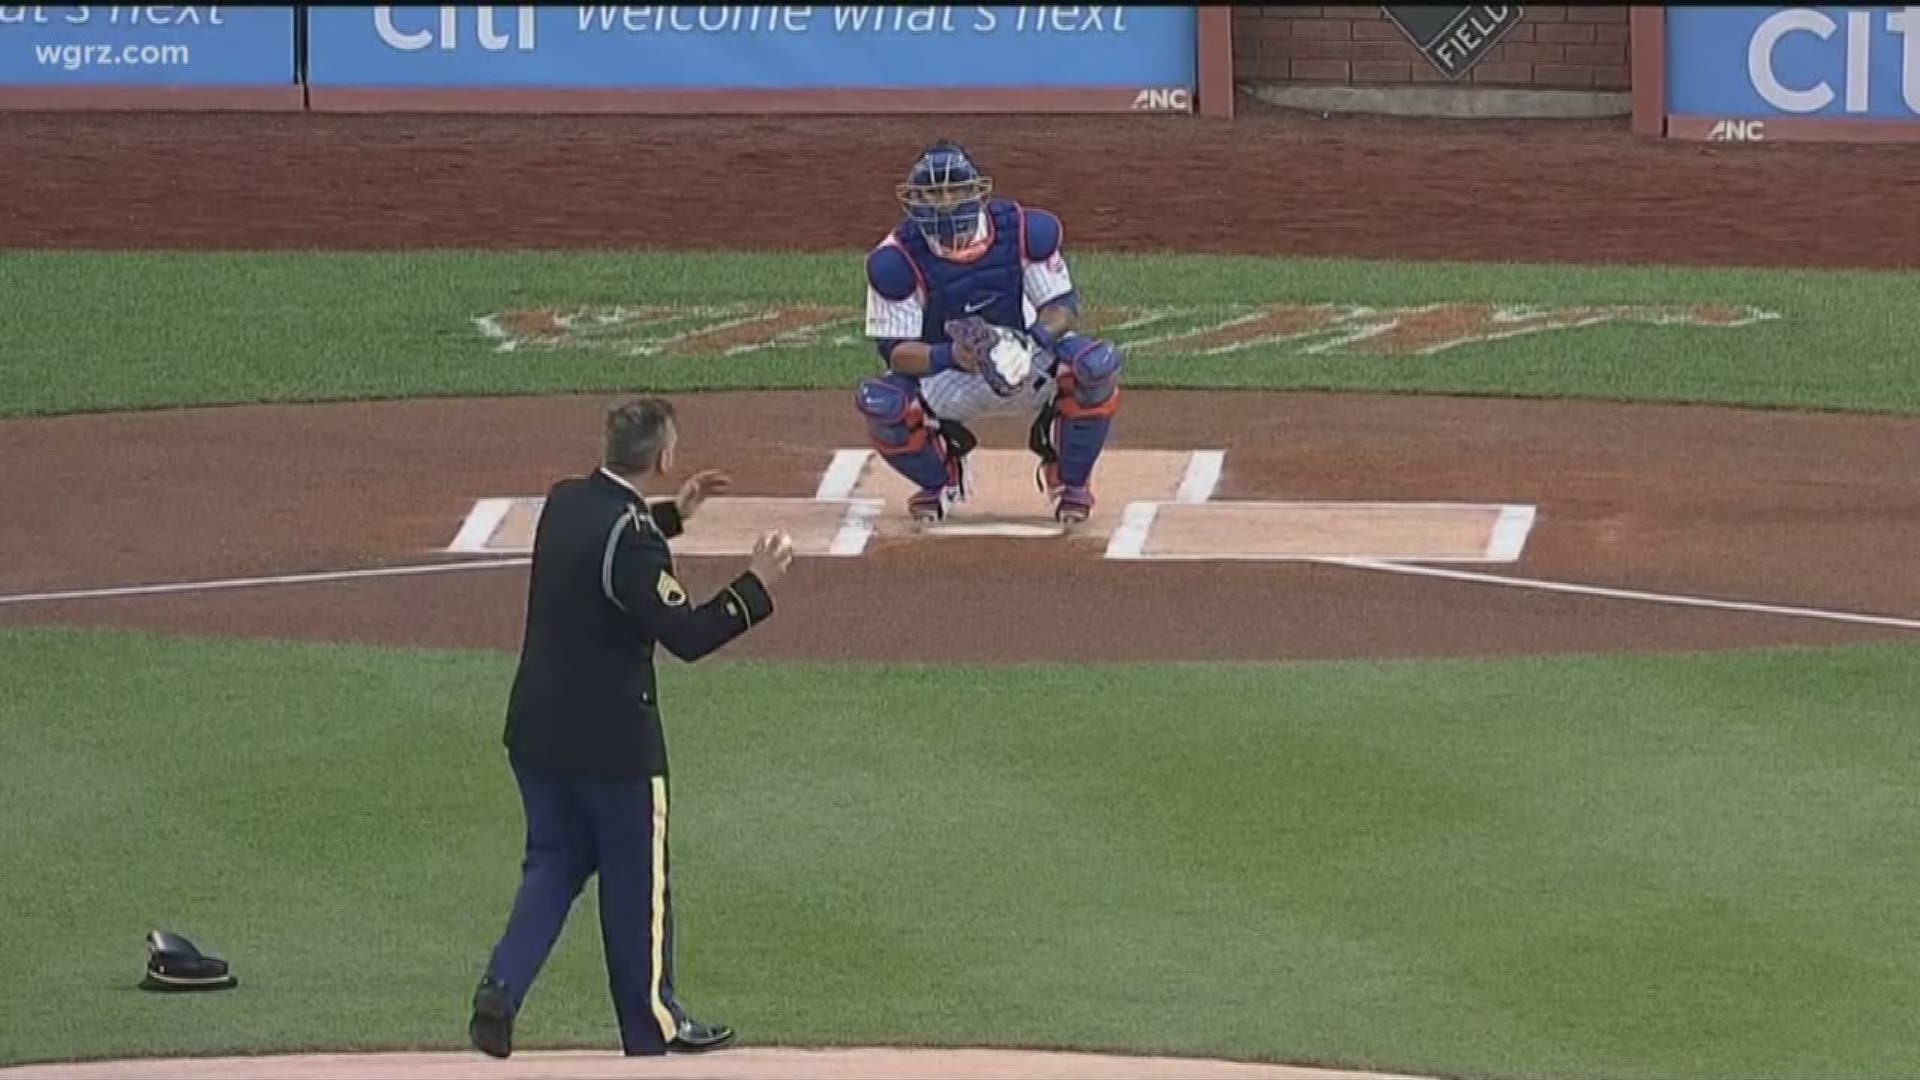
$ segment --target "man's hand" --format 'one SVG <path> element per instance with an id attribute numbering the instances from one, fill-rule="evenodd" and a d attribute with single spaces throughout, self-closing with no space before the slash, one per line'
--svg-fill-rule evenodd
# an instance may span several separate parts
<path id="1" fill-rule="evenodd" d="M 731 481 L 726 474 L 718 470 L 706 470 L 695 473 L 686 480 L 679 490 L 676 503 L 682 519 L 690 518 L 709 496 L 722 493 L 730 489 Z"/>
<path id="2" fill-rule="evenodd" d="M 772 531 L 762 535 L 756 543 L 750 558 L 749 570 L 760 580 L 763 586 L 770 589 L 784 577 L 793 556 L 791 537 L 783 531 Z"/>

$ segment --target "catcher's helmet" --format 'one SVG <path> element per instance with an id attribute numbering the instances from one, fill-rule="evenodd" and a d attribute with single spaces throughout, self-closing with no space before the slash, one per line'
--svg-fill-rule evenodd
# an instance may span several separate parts
<path id="1" fill-rule="evenodd" d="M 981 221 L 985 203 L 992 190 L 992 181 L 984 175 L 965 149 L 951 140 L 940 140 L 924 150 L 913 165 L 906 181 L 896 186 L 896 194 L 909 219 L 938 251 L 953 252 L 964 250 L 984 238 Z"/>

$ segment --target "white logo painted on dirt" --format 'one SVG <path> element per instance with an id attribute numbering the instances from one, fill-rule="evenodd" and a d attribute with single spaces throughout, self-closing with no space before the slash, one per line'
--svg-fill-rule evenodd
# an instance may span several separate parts
<path id="1" fill-rule="evenodd" d="M 720 305 L 589 305 L 566 308 L 517 309 L 481 316 L 473 320 L 482 335 L 497 342 L 495 351 L 512 352 L 525 348 L 567 349 L 640 357 L 668 355 L 725 357 L 786 347 L 851 346 L 862 341 L 863 317 L 851 308 L 820 305 L 777 305 L 736 303 Z"/>
<path id="2" fill-rule="evenodd" d="M 1091 331 L 1116 341 L 1133 354 L 1216 356 L 1244 352 L 1298 356 L 1405 357 L 1434 355 L 1467 346 L 1534 334 L 1616 324 L 1733 328 L 1779 319 L 1779 313 L 1737 304 L 1605 304 L 1569 306 L 1451 302 L 1416 306 L 1376 307 L 1358 304 L 1234 304 L 1092 309 Z M 717 305 L 576 305 L 506 310 L 477 317 L 472 322 L 497 352 L 564 350 L 634 357 L 733 357 L 775 350 L 866 347 L 861 310 L 844 305 L 741 303 Z"/>

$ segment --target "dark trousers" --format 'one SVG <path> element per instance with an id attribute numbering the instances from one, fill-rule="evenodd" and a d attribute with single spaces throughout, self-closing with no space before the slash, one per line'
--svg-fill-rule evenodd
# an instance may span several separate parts
<path id="1" fill-rule="evenodd" d="M 513 759 L 512 767 L 521 794 L 526 822 L 526 838 L 521 880 L 504 934 L 491 955 L 487 973 L 510 991 L 516 1012 L 556 942 L 573 903 L 589 877 L 598 872 L 601 929 L 609 982 L 624 1050 L 631 1054 L 663 1053 L 684 1016 L 672 993 L 672 923 L 666 865 L 667 797 L 665 777 L 613 780 L 576 777 L 543 771 Z"/>

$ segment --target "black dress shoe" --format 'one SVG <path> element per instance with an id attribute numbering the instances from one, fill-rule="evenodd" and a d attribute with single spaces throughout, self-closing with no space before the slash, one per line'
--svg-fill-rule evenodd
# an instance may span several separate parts
<path id="1" fill-rule="evenodd" d="M 678 1052 L 699 1052 L 715 1049 L 733 1040 L 736 1032 L 726 1025 L 707 1024 L 689 1019 L 680 1022 L 676 1036 L 668 1044 L 669 1051 Z"/>
<path id="2" fill-rule="evenodd" d="M 509 1058 L 512 1051 L 513 1010 L 511 996 L 507 988 L 489 978 L 481 982 L 474 995 L 469 1031 L 470 1040 L 476 1049 L 495 1058 Z"/>

